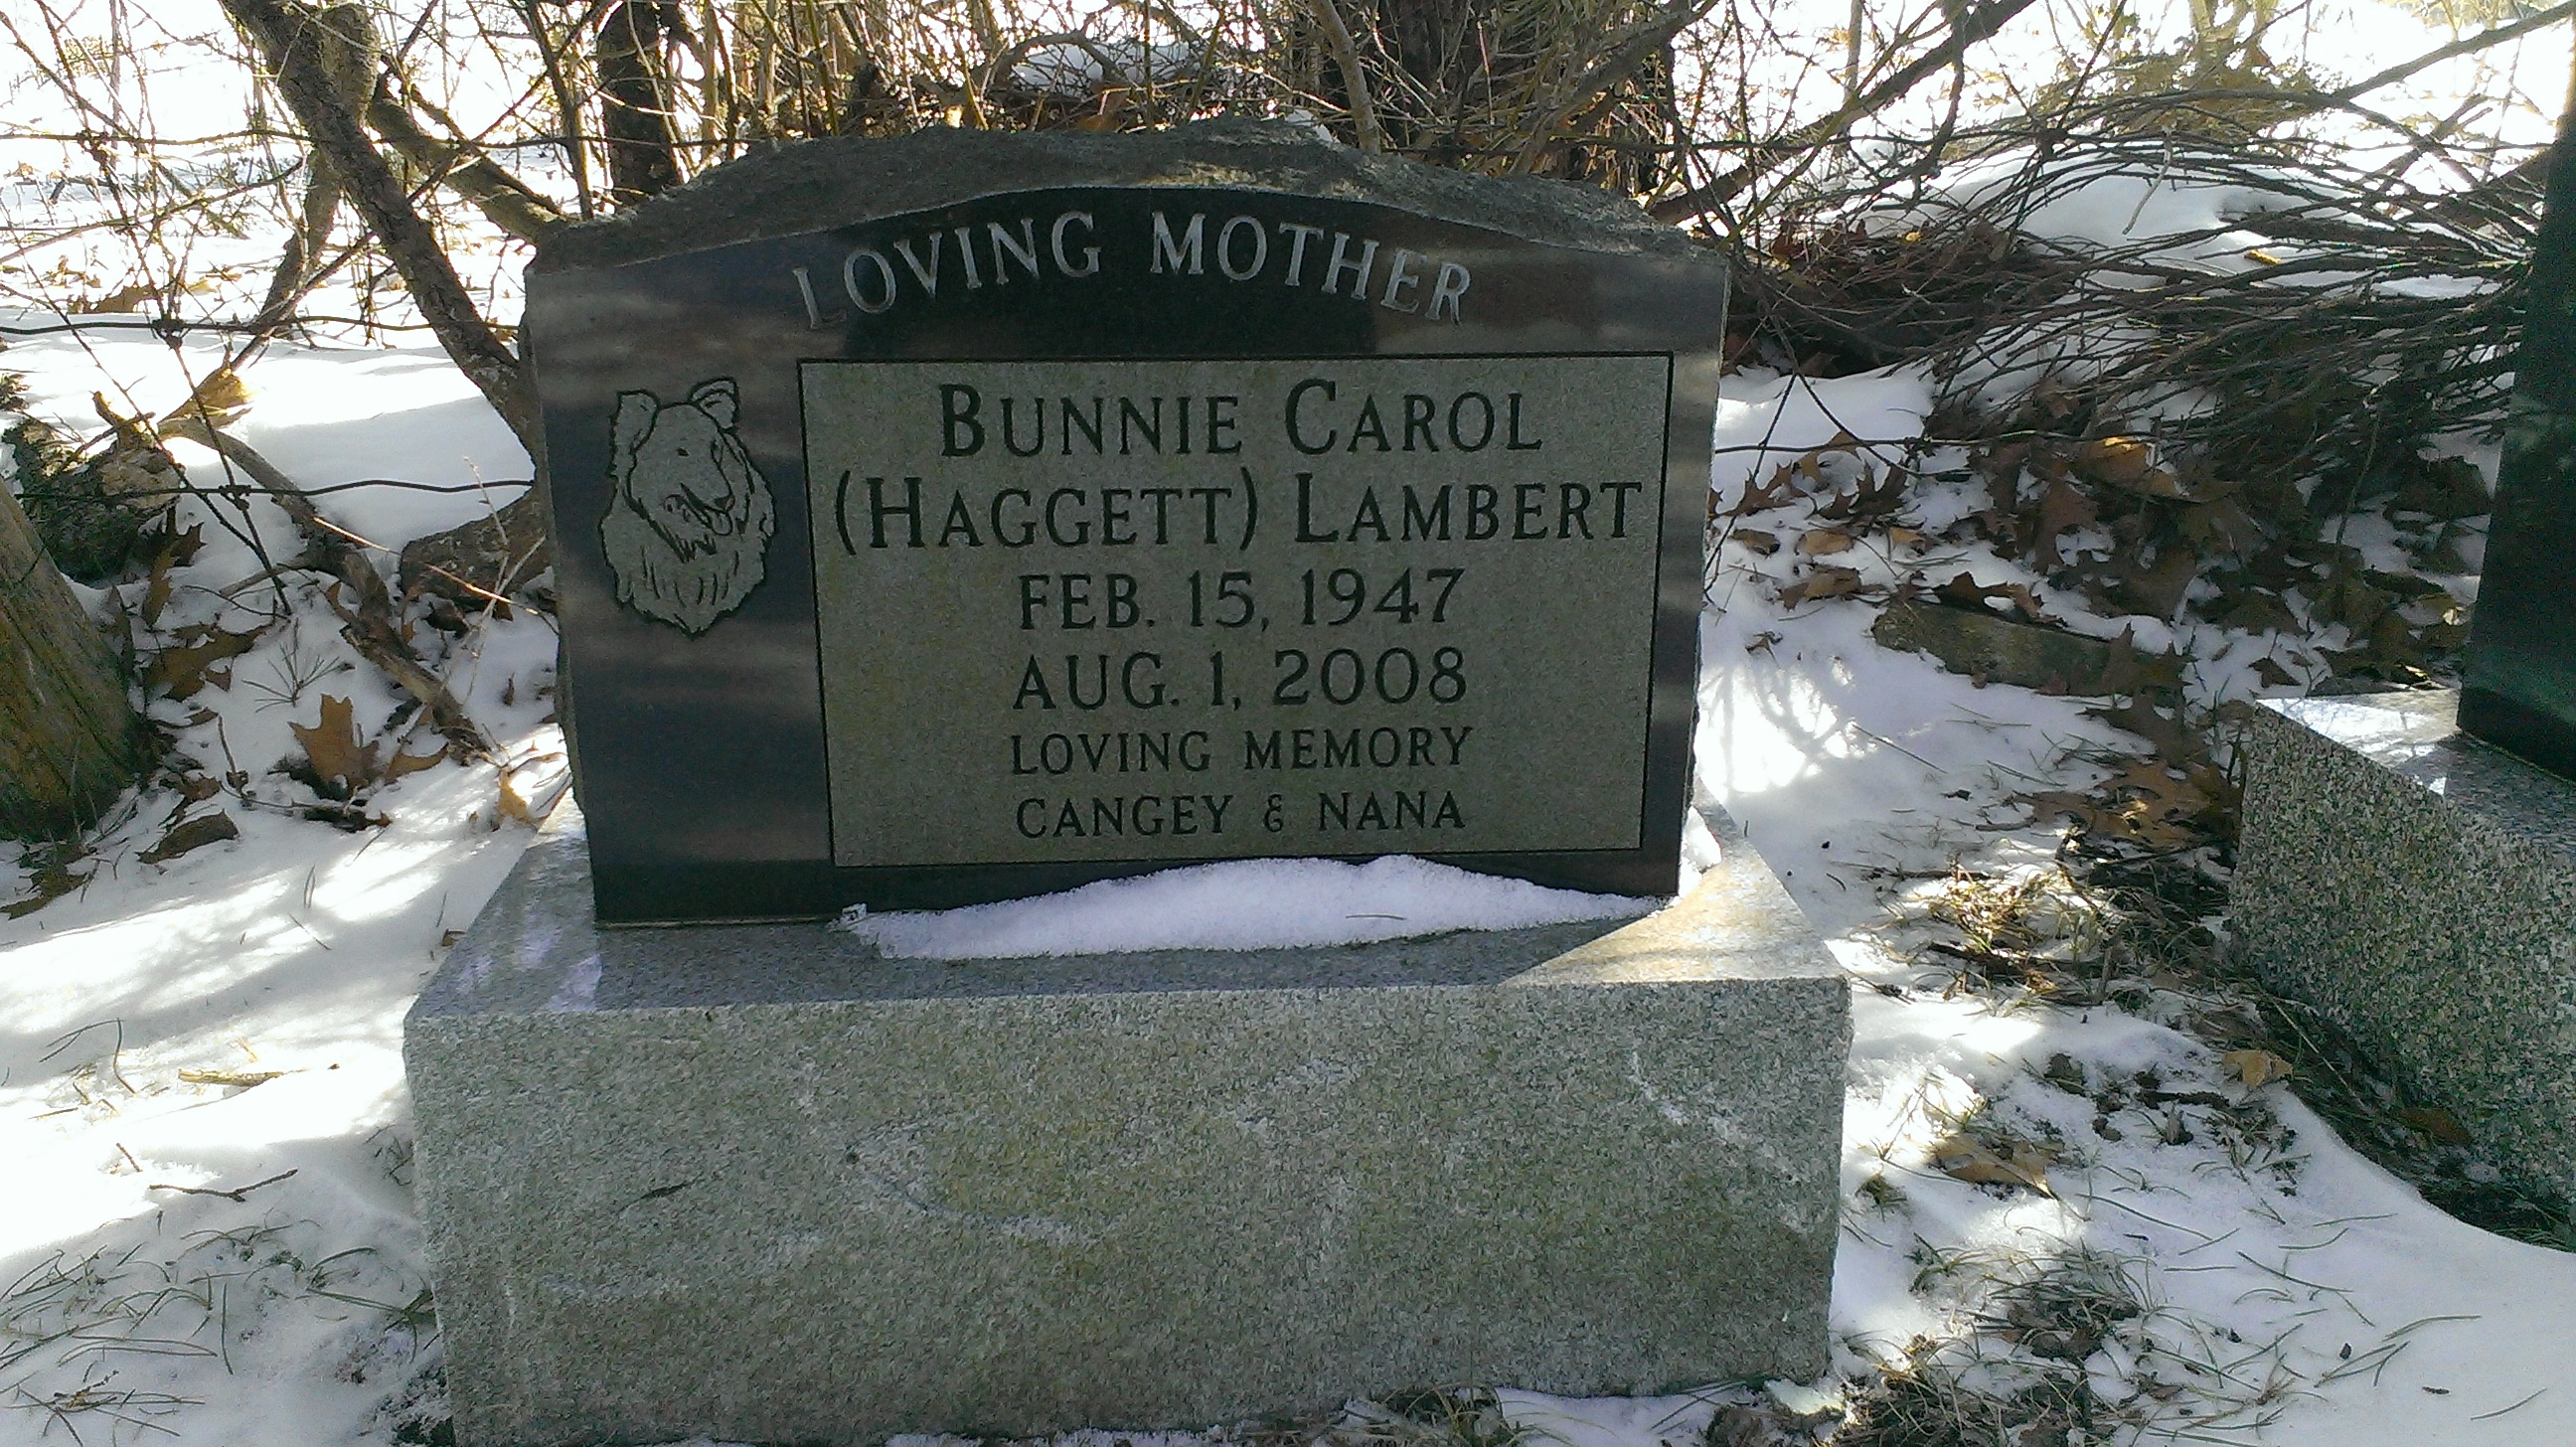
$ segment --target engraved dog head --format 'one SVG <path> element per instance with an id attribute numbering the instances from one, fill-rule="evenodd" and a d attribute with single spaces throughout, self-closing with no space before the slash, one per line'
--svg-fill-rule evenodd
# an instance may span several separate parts
<path id="1" fill-rule="evenodd" d="M 776 528 L 771 492 L 735 433 L 738 399 L 734 381 L 720 378 L 700 384 L 681 402 L 664 404 L 650 391 L 621 392 L 611 430 L 612 504 L 600 527 L 603 547 L 616 582 L 616 600 L 695 635 L 741 604 L 764 577 L 765 549 Z"/>

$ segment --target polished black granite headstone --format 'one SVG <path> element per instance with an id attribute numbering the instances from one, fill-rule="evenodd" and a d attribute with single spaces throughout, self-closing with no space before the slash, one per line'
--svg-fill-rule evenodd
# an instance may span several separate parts
<path id="1" fill-rule="evenodd" d="M 2459 721 L 2464 730 L 2567 777 L 2576 778 L 2576 112 L 2571 112 L 2558 137 L 2536 250 L 2497 496 L 2463 669 Z"/>
<path id="2" fill-rule="evenodd" d="M 1286 124 L 1214 123 L 1134 138 L 953 132 L 780 146 L 627 213 L 551 237 L 531 268 L 527 328 L 554 502 L 573 752 L 603 923 L 827 916 L 848 906 L 945 908 L 1205 859 L 1409 853 L 1561 886 L 1670 894 L 1687 798 L 1702 530 L 1726 275 L 1714 257 L 1610 195 L 1551 182 L 1498 182 L 1360 154 Z"/>

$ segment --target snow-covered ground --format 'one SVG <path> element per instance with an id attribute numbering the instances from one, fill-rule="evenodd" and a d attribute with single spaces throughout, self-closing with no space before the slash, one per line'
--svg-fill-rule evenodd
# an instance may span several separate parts
<path id="1" fill-rule="evenodd" d="M 2247 1090 L 2207 1045 L 2118 1009 L 2071 1010 L 1916 992 L 1918 972 L 1890 948 L 1888 880 L 1967 861 L 1993 868 L 2046 860 L 2055 831 L 1993 827 L 2026 816 L 2004 799 L 2093 777 L 2082 748 L 2135 749 L 2076 699 L 1972 682 L 1919 655 L 1888 653 L 1866 634 L 1875 608 L 1846 600 L 1782 609 L 1740 548 L 1723 549 L 1702 651 L 1701 774 L 1821 929 L 1855 980 L 1856 1036 L 1846 1117 L 1846 1231 L 1838 1258 L 1834 1319 L 1845 1349 L 1862 1355 L 1961 1330 L 1933 1270 L 1965 1256 L 1979 1268 L 2095 1252 L 2125 1261 L 2146 1298 L 2166 1308 L 2148 1333 L 2160 1356 L 2097 1359 L 2097 1370 L 2139 1371 L 2226 1415 L 2179 1438 L 2295 1444 L 2576 1442 L 2576 1398 L 2566 1365 L 2576 1341 L 2576 1256 L 2503 1239 L 2454 1221 L 2349 1147 L 2279 1083 Z M 1734 379 L 1745 401 L 1722 417 L 1720 440 L 1798 449 L 1830 442 L 1838 422 L 1862 437 L 1907 437 L 1921 410 L 1901 378 L 1859 377 L 1811 384 L 1824 405 L 1779 402 L 1811 386 Z M 2063 1143 L 2045 1195 L 1968 1185 L 1927 1164 L 1933 1144 L 1980 1101 L 2019 1138 Z M 2204 1092 L 2257 1108 L 2170 1121 L 2141 1106 L 2096 1123 L 2102 1083 L 2153 1070 L 2167 1093 Z M 1937 579 L 1971 566 L 1985 583 L 2033 581 L 1983 552 L 1907 560 Z M 2250 679 L 2221 665 L 2193 680 L 2205 697 L 2251 691 Z M 2115 632 L 2130 619 L 2093 620 L 2087 630 Z"/>
<path id="2" fill-rule="evenodd" d="M 1857 1028 L 1846 1115 L 1845 1226 L 1835 1284 L 1836 1377 L 1773 1390 L 1792 1412 L 1828 1406 L 1877 1362 L 1947 1361 L 1971 1387 L 2007 1393 L 2033 1370 L 2033 1343 L 1998 1331 L 2012 1291 L 2045 1281 L 2146 1307 L 2059 1351 L 2160 1440 L 2455 1444 L 2576 1442 L 2576 1258 L 2458 1224 L 2346 1146 L 2280 1082 L 2253 1086 L 2158 1008 L 2073 1010 L 1919 978 L 1907 932 L 1953 867 L 2040 874 L 2059 840 L 2016 796 L 2085 785 L 2139 744 L 2071 699 L 1967 679 L 1870 640 L 1876 605 L 1853 597 L 1781 604 L 1804 559 L 1728 541 L 1714 548 L 1699 693 L 1701 797 L 1738 819 L 1850 971 Z M 166 783 L 134 800 L 84 861 L 87 883 L 0 927 L 0 1440 L 278 1446 L 417 1440 L 442 1415 L 410 1180 L 399 1024 L 409 1001 L 509 867 L 561 776 L 548 621 L 524 613 L 421 642 L 499 749 L 498 760 L 426 767 L 364 796 L 383 824 L 349 832 L 291 814 L 309 795 L 271 771 L 336 697 L 380 750 L 431 751 L 389 682 L 347 648 L 329 599 L 309 580 L 232 587 L 301 545 L 278 509 L 185 501 L 205 540 L 148 626 L 259 634 L 190 698 L 154 706 L 204 778 L 245 777 L 191 810 L 225 809 L 240 837 L 147 864 L 183 799 Z M 530 465 L 505 428 L 433 347 L 277 345 L 246 370 L 254 399 L 235 430 L 307 489 L 388 477 L 465 491 L 363 488 L 317 494 L 324 515 L 385 551 L 510 500 Z M 1257 897 L 1262 938 L 1289 938 L 1302 919 L 1384 913 L 1503 924 L 1629 908 L 1396 863 L 1368 867 L 1224 866 L 940 919 L 881 915 L 860 925 L 909 949 L 1012 953 L 1034 940 L 1255 942 L 1242 902 Z M 1748 371 L 1728 379 L 1713 478 L 1720 502 L 1847 432 L 1872 450 L 1824 458 L 1828 470 L 1895 463 L 1932 408 L 1928 383 L 1906 372 L 1811 382 Z M 94 391 L 129 413 L 170 409 L 221 359 L 215 343 L 98 327 L 13 341 L 0 367 L 27 374 L 30 411 L 88 427 Z M 2504 141 L 2544 137 L 2565 76 L 2564 30 L 2427 69 L 2372 99 L 2384 112 L 2442 116 L 2485 94 L 2477 125 Z M 2076 599 L 2048 599 L 2072 629 L 2188 653 L 2187 690 L 2200 705 L 2265 692 L 2257 660 L 2306 681 L 2317 640 L 2097 615 Z M 2128 181 L 2090 189 L 2044 223 L 2080 240 L 2191 232 L 2215 265 L 2244 241 L 2223 231 L 2262 199 Z M 1696 1445 L 1734 1394 L 1574 1403 L 1504 1392 L 1506 1415 L 1571 1447 Z M 2311 7 L 2278 57 L 2353 78 L 2442 39 L 2412 13 L 2343 0 Z M 246 101 L 236 68 L 185 59 L 222 22 L 197 0 L 147 7 L 170 48 L 164 113 L 237 117 Z M 1973 87 L 1988 107 L 2084 49 L 2081 5 L 2047 3 L 1982 50 Z M 1904 548 L 1878 533 L 1831 559 L 1871 584 L 1969 571 L 1983 584 L 2040 584 L 1983 549 Z M 234 316 L 256 301 L 274 235 L 202 238 L 169 275 L 209 280 L 198 304 Z M 36 225 L 84 163 L 53 143 L 0 137 L 8 225 Z M 23 296 L 46 267 L 117 288 L 113 237 L 89 232 L 0 266 L 0 283 Z M 1917 455 L 1907 519 L 1926 535 L 1978 503 Z M 1839 73 L 1792 60 L 1758 79 L 1778 103 L 1829 111 Z M 516 94 L 488 74 L 459 72 L 447 101 L 471 128 Z M 516 253 L 486 243 L 466 263 L 502 316 L 514 309 Z M 1844 21 L 1844 0 L 1777 7 L 1781 29 L 1819 37 Z M 69 127 L 38 86 L 18 85 L 7 119 L 30 130 Z M 1803 498 L 1737 523 L 1781 538 L 1813 525 Z M 2171 32 L 2184 6 L 2143 11 L 2138 44 Z M 173 442 L 192 478 L 221 477 L 213 452 Z M 32 871 L 0 863 L 0 904 L 21 897 Z M 343 283 L 313 305 L 346 316 L 363 300 Z M 1970 1137 L 1995 1158 L 1959 1164 Z"/>
<path id="3" fill-rule="evenodd" d="M 1901 949 L 1903 895 L 1962 859 L 1994 868 L 2044 863 L 2056 839 L 2010 796 L 2091 779 L 2085 753 L 2135 747 L 2075 700 L 1971 681 L 1867 638 L 1873 606 L 1850 598 L 1783 608 L 1757 557 L 1721 548 L 1704 627 L 1699 754 L 1704 793 L 1737 817 L 1851 971 L 1857 1027 L 1846 1122 L 1846 1221 L 1832 1306 L 1840 1371 L 1855 1375 L 1925 1339 L 2002 1351 L 1970 1326 L 1994 1285 L 2057 1269 L 2111 1269 L 2151 1310 L 2106 1335 L 2087 1364 L 2106 1400 L 2138 1403 L 2206 1440 L 2463 1443 L 2576 1440 L 2565 1352 L 2576 1339 L 2576 1258 L 2463 1227 L 2354 1153 L 2278 1083 L 2247 1090 L 2195 1039 L 2126 1012 L 1923 992 Z M 249 1446 L 384 1440 L 437 1409 L 398 1047 L 403 1009 L 530 836 L 504 809 L 497 766 L 442 764 L 382 787 L 366 803 L 390 822 L 354 833 L 257 807 L 232 807 L 242 837 L 147 865 L 175 796 L 147 793 L 98 849 L 87 885 L 0 928 L 0 1304 L 0 1441 L 165 1441 Z M 307 486 L 387 473 L 432 481 L 524 477 L 525 461 L 444 364 L 415 351 L 280 349 L 250 372 L 260 398 L 293 397 L 293 426 L 251 412 L 243 431 Z M 1088 946 L 1226 931 L 1240 942 L 1247 890 L 1278 920 L 1387 899 L 1474 920 L 1504 908 L 1566 916 L 1618 908 L 1406 865 L 1281 867 L 1213 889 L 1183 874 L 1132 884 L 1107 914 L 1096 892 L 945 920 L 878 918 L 957 954 L 1079 932 Z M 260 774 L 335 689 L 372 726 L 396 699 L 342 644 L 322 602 L 288 591 L 292 620 L 234 663 L 231 686 L 156 705 L 190 754 Z M 1718 440 L 1721 501 L 1761 466 L 1851 432 L 1895 440 L 1919 433 L 1923 389 L 1903 376 L 1792 384 L 1734 377 Z M 545 699 L 552 632 L 527 614 L 458 640 L 444 666 L 505 749 L 517 796 L 544 797 L 561 765 Z M 1570 1403 L 1506 1395 L 1516 1420 L 1598 1447 L 1689 1438 L 1718 1401 Z M 1933 1161 L 1969 1117 L 2047 1148 L 2042 1191 L 1960 1180 Z M 485 506 L 475 494 L 326 494 L 325 511 L 389 546 Z M 207 589 L 257 571 L 246 543 L 223 538 L 191 563 L 160 628 L 281 606 L 262 589 L 225 600 Z M 94 355 L 61 339 L 14 350 L 46 405 L 84 395 Z M 2160 1084 L 2116 1111 L 2100 1102 L 2143 1071 Z M 147 342 L 130 359 L 129 385 L 169 355 Z M 273 551 L 293 551 L 283 519 L 260 517 Z"/>

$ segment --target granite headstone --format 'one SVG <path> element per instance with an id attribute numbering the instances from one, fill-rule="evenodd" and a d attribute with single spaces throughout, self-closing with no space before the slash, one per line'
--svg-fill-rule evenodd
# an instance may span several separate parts
<path id="1" fill-rule="evenodd" d="M 2538 242 L 2497 493 L 2460 688 L 2266 702 L 2245 720 L 2246 793 L 2233 892 L 2237 948 L 2269 985 L 2308 1002 L 2359 1045 L 2413 1102 L 2444 1110 L 2519 1189 L 2542 1201 L 2576 1202 L 2576 1036 L 2568 1019 L 2576 991 L 2576 564 L 2576 163 L 2576 112 L 2561 127 Z"/>
<path id="2" fill-rule="evenodd" d="M 2576 779 L 2576 112 L 2571 112 L 2557 140 L 2534 258 L 2495 504 L 2466 651 L 2458 716 L 2461 729 L 2565 776 Z"/>
<path id="3" fill-rule="evenodd" d="M 1648 916 L 1312 949 L 1192 950 L 962 962 L 888 958 L 853 934 L 779 916 L 992 899 L 1202 859 L 1414 853 L 1561 884 L 1670 895 L 1688 799 L 1694 644 L 1723 270 L 1694 246 L 1598 192 L 1438 172 L 1337 147 L 1294 125 L 1218 124 L 1145 137 L 926 135 L 781 147 L 540 250 L 528 312 L 557 517 L 577 789 L 430 982 L 405 1023 L 419 1187 L 459 1443 L 476 1447 L 591 1441 L 879 1442 L 892 1433 L 1175 1427 L 1334 1411 L 1347 1397 L 1464 1381 L 1596 1394 L 1825 1371 L 1849 987 L 1779 882 L 1712 808 L 1721 855 L 1685 898 Z"/>
<path id="4" fill-rule="evenodd" d="M 935 131 L 896 147 L 797 147 L 721 171 L 628 217 L 549 242 L 531 269 L 526 329 L 543 411 L 578 775 L 603 921 L 817 916 L 850 907 L 947 907 L 1208 859 L 1409 853 L 1558 885 L 1635 893 L 1670 891 L 1684 810 L 1705 487 L 1726 279 L 1718 259 L 1606 194 L 1569 187 L 1503 201 L 1465 176 L 1371 158 L 1272 127 L 1214 125 L 1106 146 Z"/>

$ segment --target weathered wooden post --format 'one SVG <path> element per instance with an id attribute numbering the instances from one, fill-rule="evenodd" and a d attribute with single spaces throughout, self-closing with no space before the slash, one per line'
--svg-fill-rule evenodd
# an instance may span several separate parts
<path id="1" fill-rule="evenodd" d="M 75 830 L 93 821 L 142 770 L 147 751 L 142 721 L 131 706 L 117 661 L 38 541 L 30 521 L 14 497 L 0 489 L 0 837 L 37 837 Z"/>

